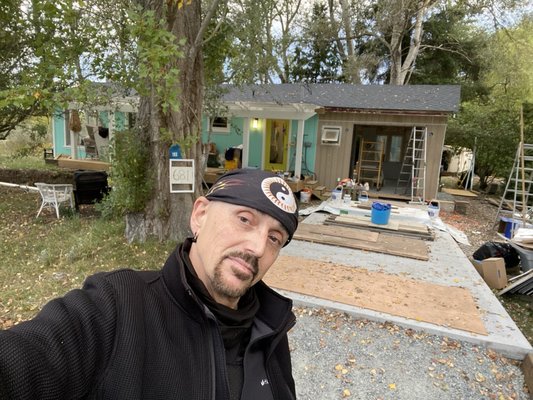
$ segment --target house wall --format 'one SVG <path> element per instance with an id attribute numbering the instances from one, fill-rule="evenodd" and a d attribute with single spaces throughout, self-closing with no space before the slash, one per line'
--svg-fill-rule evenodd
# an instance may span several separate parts
<path id="1" fill-rule="evenodd" d="M 318 132 L 316 139 L 316 145 L 317 151 L 315 172 L 320 183 L 331 189 L 335 186 L 337 178 L 345 178 L 350 176 L 352 145 L 354 138 L 354 125 L 401 126 L 411 127 L 416 126 L 426 126 L 428 130 L 427 150 L 426 189 L 427 200 L 436 197 L 439 182 L 440 164 L 446 129 L 447 116 L 397 115 L 389 115 L 374 113 L 336 113 L 330 112 L 319 115 Z M 340 145 L 321 144 L 321 131 L 323 125 L 333 125 L 342 127 Z M 408 140 L 404 140 L 402 155 L 403 156 Z"/>
<path id="2" fill-rule="evenodd" d="M 244 118 L 240 117 L 231 117 L 229 132 L 213 131 L 209 140 L 216 145 L 219 154 L 224 155 L 225 150 L 230 147 L 241 145 L 243 141 Z M 310 174 L 314 173 L 316 153 L 316 141 L 318 121 L 318 116 L 315 115 L 304 122 L 304 142 L 309 142 L 310 146 L 303 148 L 303 159 L 302 164 L 306 161 L 307 168 L 302 165 L 302 174 Z M 257 128 L 250 127 L 249 134 L 249 167 L 254 168 L 263 168 L 263 144 L 266 119 L 260 119 L 259 124 Z M 289 165 L 290 170 L 294 170 L 295 147 L 298 128 L 298 120 L 291 120 L 289 132 L 289 141 L 291 147 Z M 204 144 L 208 142 L 208 125 L 207 118 L 203 118 L 202 123 L 202 139 Z"/>
<path id="3" fill-rule="evenodd" d="M 65 119 L 66 114 L 64 110 L 57 109 L 53 112 L 52 119 L 53 135 L 54 155 L 57 156 L 62 154 L 64 155 L 71 156 L 71 146 L 66 144 L 66 137 L 68 129 L 67 126 L 67 122 Z M 115 123 L 114 130 L 124 130 L 127 126 L 127 117 L 125 112 L 115 112 Z M 109 116 L 107 112 L 99 112 L 98 115 L 99 125 L 103 127 L 109 127 Z M 84 146 L 79 144 L 84 136 L 85 129 L 79 135 L 78 152 L 77 154 L 79 158 L 85 158 L 86 155 Z"/>

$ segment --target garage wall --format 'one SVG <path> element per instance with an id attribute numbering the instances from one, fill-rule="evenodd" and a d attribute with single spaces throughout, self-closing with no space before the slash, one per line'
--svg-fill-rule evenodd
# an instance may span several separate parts
<path id="1" fill-rule="evenodd" d="M 315 170 L 318 179 L 320 183 L 330 189 L 334 188 L 337 178 L 344 178 L 350 176 L 352 144 L 354 137 L 354 125 L 399 126 L 426 126 L 428 130 L 426 184 L 426 198 L 431 199 L 436 197 L 439 182 L 440 162 L 445 135 L 447 119 L 447 115 L 395 115 L 376 113 L 327 112 L 319 115 L 317 138 L 317 152 Z M 321 144 L 321 132 L 324 125 L 341 127 L 341 136 L 339 144 Z M 408 140 L 403 144 L 406 148 Z"/>

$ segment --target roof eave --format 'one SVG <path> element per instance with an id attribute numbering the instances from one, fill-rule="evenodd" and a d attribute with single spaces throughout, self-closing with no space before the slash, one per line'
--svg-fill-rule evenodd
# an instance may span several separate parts
<path id="1" fill-rule="evenodd" d="M 348 113 L 359 114 L 372 114 L 395 115 L 412 115 L 435 116 L 447 116 L 454 113 L 456 111 L 434 110 L 411 110 L 389 109 L 373 109 L 359 108 L 337 107 L 322 107 L 316 110 L 318 114 L 322 114 L 328 112 Z"/>

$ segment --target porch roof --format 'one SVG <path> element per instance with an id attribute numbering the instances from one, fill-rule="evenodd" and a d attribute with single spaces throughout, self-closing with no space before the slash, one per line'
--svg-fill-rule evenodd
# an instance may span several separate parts
<path id="1" fill-rule="evenodd" d="M 276 105 L 280 107 L 290 105 L 294 107 L 298 105 L 305 105 L 307 109 L 312 107 L 321 108 L 364 110 L 403 111 L 417 111 L 454 113 L 458 111 L 460 103 L 460 85 L 377 85 L 327 84 L 312 84 L 298 83 L 292 84 L 246 85 L 242 86 L 225 85 L 227 91 L 223 96 L 223 101 L 232 104 L 242 103 L 255 105 L 264 104 Z"/>

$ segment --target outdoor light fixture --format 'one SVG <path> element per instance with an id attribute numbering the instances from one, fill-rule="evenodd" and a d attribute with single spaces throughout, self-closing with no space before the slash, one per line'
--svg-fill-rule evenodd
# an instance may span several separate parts
<path id="1" fill-rule="evenodd" d="M 258 118 L 254 118 L 252 124 L 252 128 L 257 129 L 259 124 L 259 120 Z"/>

